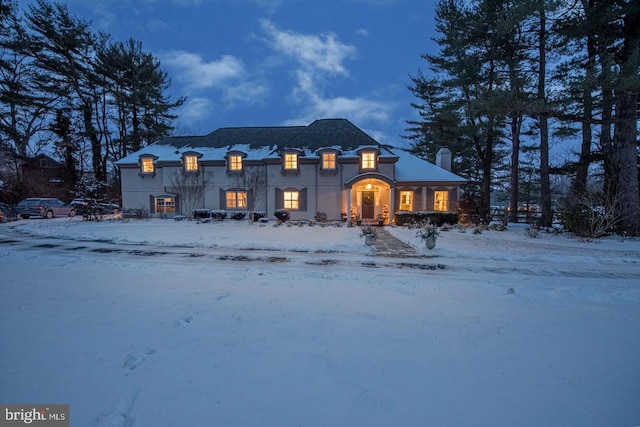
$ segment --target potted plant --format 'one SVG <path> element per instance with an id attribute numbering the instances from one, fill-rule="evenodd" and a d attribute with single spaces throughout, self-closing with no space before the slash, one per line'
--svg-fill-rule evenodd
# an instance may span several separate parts
<path id="1" fill-rule="evenodd" d="M 416 234 L 416 237 L 420 237 L 422 241 L 424 241 L 427 248 L 432 250 L 436 244 L 436 238 L 440 235 L 437 226 L 429 221 L 428 220 L 425 224 L 420 227 Z"/>
<path id="2" fill-rule="evenodd" d="M 382 213 L 377 215 L 378 225 L 381 226 L 384 224 L 385 219 Z"/>
<path id="3" fill-rule="evenodd" d="M 370 224 L 365 224 L 361 229 L 361 236 L 365 236 L 365 244 L 369 246 L 371 246 L 377 238 L 377 230 Z"/>

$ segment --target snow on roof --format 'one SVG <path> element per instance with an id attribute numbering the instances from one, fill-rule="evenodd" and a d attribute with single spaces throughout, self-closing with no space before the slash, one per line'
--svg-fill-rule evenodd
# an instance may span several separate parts
<path id="1" fill-rule="evenodd" d="M 148 146 L 117 161 L 117 166 L 138 164 L 140 156 L 149 155 L 155 156 L 160 162 L 179 162 L 186 151 L 200 153 L 200 161 L 224 160 L 229 152 L 239 151 L 246 154 L 245 160 L 259 160 L 279 158 L 281 149 L 297 149 L 305 158 L 318 158 L 320 151 L 326 149 L 338 149 L 340 158 L 349 158 L 358 157 L 360 150 L 367 148 L 379 149 L 381 158 L 397 158 L 395 178 L 401 182 L 424 181 L 426 176 L 429 181 L 460 183 L 467 181 L 463 178 L 420 158 L 402 149 L 381 145 L 346 119 L 320 119 L 308 126 L 284 127 L 232 128 L 221 128 L 205 136 L 168 137 L 163 140 Z M 322 145 L 329 141 L 331 145 Z"/>
<path id="2" fill-rule="evenodd" d="M 401 182 L 420 181 L 424 181 L 425 177 L 429 177 L 429 181 L 454 182 L 462 183 L 467 181 L 467 180 L 451 172 L 437 166 L 410 153 L 400 148 L 388 147 L 388 150 L 398 157 L 395 169 L 396 173 L 395 177 L 397 181 Z"/>
<path id="3" fill-rule="evenodd" d="M 172 145 L 160 143 L 155 143 L 125 157 L 116 162 L 117 165 L 138 164 L 140 156 L 150 155 L 156 157 L 160 161 L 180 161 L 184 153 L 189 152 L 193 152 L 201 154 L 200 161 L 215 160 L 223 160 L 229 152 L 237 151 L 247 154 L 246 160 L 261 160 L 269 156 L 276 147 L 266 146 L 257 148 L 253 148 L 246 144 L 241 144 L 222 147 L 193 147 L 190 145 L 186 145 L 179 147 Z"/>

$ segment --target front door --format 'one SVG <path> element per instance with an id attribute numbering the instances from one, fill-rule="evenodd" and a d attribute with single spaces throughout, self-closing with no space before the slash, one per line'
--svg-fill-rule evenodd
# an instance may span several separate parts
<path id="1" fill-rule="evenodd" d="M 374 191 L 363 191 L 362 196 L 362 219 L 374 219 L 374 202 L 375 198 L 374 195 Z"/>

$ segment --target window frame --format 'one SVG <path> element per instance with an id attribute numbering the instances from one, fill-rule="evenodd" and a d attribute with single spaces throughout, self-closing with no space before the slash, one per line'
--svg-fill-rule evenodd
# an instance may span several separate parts
<path id="1" fill-rule="evenodd" d="M 413 206 L 414 208 L 415 192 L 412 190 L 400 190 L 399 193 L 399 210 L 404 211 L 412 212 L 414 211 Z M 407 196 L 408 198 L 408 203 L 403 203 L 403 196 Z M 405 208 L 408 204 L 409 208 Z"/>
<path id="2" fill-rule="evenodd" d="M 299 153 L 295 152 L 284 152 L 282 156 L 283 156 L 283 171 L 299 171 Z"/>
<path id="3" fill-rule="evenodd" d="M 321 169 L 324 170 L 332 171 L 337 169 L 337 153 L 333 152 L 325 152 L 321 153 Z M 326 165 L 330 162 L 331 166 Z M 328 160 L 327 157 L 331 157 Z"/>
<path id="4" fill-rule="evenodd" d="M 300 192 L 297 190 L 283 190 L 283 205 L 284 209 L 291 210 L 296 210 L 294 211 L 300 210 Z"/>
<path id="5" fill-rule="evenodd" d="M 227 159 L 228 163 L 228 171 L 234 173 L 240 173 L 243 171 L 244 167 L 243 160 L 243 156 L 240 154 L 229 154 Z"/>
<path id="6" fill-rule="evenodd" d="M 245 190 L 226 190 L 225 193 L 225 208 L 229 210 L 246 210 L 248 205 L 248 192 Z M 241 199 L 244 203 L 244 206 L 239 206 Z M 230 201 L 232 200 L 234 206 L 230 206 Z M 241 198 L 238 196 L 242 195 L 245 197 Z M 233 198 L 230 198 L 231 195 L 233 195 Z"/>
<path id="7" fill-rule="evenodd" d="M 164 214 L 175 213 L 176 203 L 174 197 L 168 197 L 163 196 L 159 197 L 154 197 L 154 209 L 155 213 Z M 161 199 L 163 201 L 162 205 L 158 204 Z M 166 210 L 169 205 L 172 208 L 170 210 Z M 161 210 L 157 209 L 161 206 L 164 208 Z M 167 199 L 171 201 L 170 204 L 167 203 Z"/>
<path id="8" fill-rule="evenodd" d="M 140 174 L 143 175 L 154 175 L 155 173 L 155 165 L 154 163 L 156 159 L 154 156 L 150 156 L 146 155 L 148 156 L 141 156 L 140 159 Z M 150 170 L 146 169 L 147 166 L 150 166 Z"/>
<path id="9" fill-rule="evenodd" d="M 373 170 L 377 170 L 378 159 L 377 158 L 378 152 L 374 150 L 365 150 L 360 152 L 360 169 L 367 171 Z"/>
<path id="10" fill-rule="evenodd" d="M 434 203 L 433 207 L 434 211 L 441 212 L 446 212 L 448 211 L 449 201 L 449 191 L 447 190 L 434 190 Z M 438 198 L 438 194 L 444 194 L 444 198 L 443 199 L 439 201 Z M 443 209 L 438 209 L 439 207 L 443 207 Z"/>
<path id="11" fill-rule="evenodd" d="M 183 156 L 184 172 L 189 173 L 197 173 L 199 170 L 199 166 L 198 157 L 200 157 L 196 154 L 184 154 Z"/>

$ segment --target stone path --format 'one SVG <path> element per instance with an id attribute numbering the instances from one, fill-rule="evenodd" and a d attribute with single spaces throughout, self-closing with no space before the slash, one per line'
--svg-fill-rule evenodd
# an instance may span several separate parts
<path id="1" fill-rule="evenodd" d="M 404 242 L 393 236 L 383 227 L 377 227 L 377 238 L 372 246 L 375 250 L 377 255 L 391 257 L 419 257 L 423 255 L 417 253 L 416 248 Z"/>

